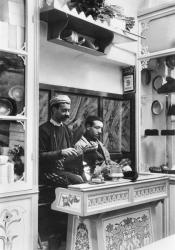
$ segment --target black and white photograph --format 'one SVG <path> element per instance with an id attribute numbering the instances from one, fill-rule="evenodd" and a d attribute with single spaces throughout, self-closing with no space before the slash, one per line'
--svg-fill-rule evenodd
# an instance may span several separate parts
<path id="1" fill-rule="evenodd" d="M 0 250 L 166 250 L 174 250 L 175 242 L 175 88 L 175 0 L 0 0 Z"/>

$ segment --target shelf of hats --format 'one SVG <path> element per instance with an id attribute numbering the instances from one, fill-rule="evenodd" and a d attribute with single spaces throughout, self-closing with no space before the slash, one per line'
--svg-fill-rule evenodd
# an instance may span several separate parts
<path id="1" fill-rule="evenodd" d="M 141 73 L 140 95 L 141 97 L 141 171 L 147 171 L 163 173 L 175 173 L 175 160 L 173 154 L 175 147 L 175 78 L 175 55 L 169 55 L 169 56 L 151 59 L 147 63 L 147 68 L 142 68 Z"/>
<path id="2" fill-rule="evenodd" d="M 135 51 L 131 51 L 121 48 L 123 44 L 135 42 L 137 41 L 137 35 L 129 31 L 135 26 L 135 21 L 134 17 L 128 17 L 124 15 L 124 10 L 121 6 L 115 5 L 107 5 L 104 0 L 83 1 L 73 0 L 40 0 L 40 19 L 48 23 L 48 40 L 51 42 L 93 55 L 98 56 L 106 56 L 107 60 L 117 61 L 120 57 L 122 61 L 122 53 L 127 56 L 128 62 L 123 63 L 127 65 L 135 65 Z"/>
<path id="3" fill-rule="evenodd" d="M 18 183 L 24 183 L 24 157 L 25 145 L 24 141 L 26 136 L 25 129 L 27 119 L 24 114 L 25 100 L 24 98 L 25 94 L 25 59 L 28 55 L 24 45 L 25 43 L 25 20 L 24 16 L 25 10 L 25 6 L 24 1 L 9 1 L 1 1 L 0 28 L 0 183 L 3 187 L 0 188 L 0 193 L 5 191 L 18 189 Z"/>
<path id="4" fill-rule="evenodd" d="M 175 93 L 175 36 L 172 28 L 175 20 L 175 8 L 174 3 L 163 8 L 154 9 L 152 12 L 146 11 L 138 14 L 140 41 L 140 55 L 138 59 L 140 60 L 140 68 L 141 72 L 140 77 L 141 128 L 140 149 L 141 161 L 140 163 L 141 171 L 144 171 L 175 173 L 175 160 L 173 154 L 175 147 L 175 122 L 174 115 Z"/>

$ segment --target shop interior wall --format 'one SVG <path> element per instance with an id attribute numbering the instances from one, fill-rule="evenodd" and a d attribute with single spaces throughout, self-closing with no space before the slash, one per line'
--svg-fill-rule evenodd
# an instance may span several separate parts
<path id="1" fill-rule="evenodd" d="M 44 83 L 69 87 L 85 89 L 115 93 L 122 93 L 122 88 L 121 81 L 122 81 L 120 68 L 114 64 L 109 63 L 104 61 L 100 58 L 95 56 L 81 53 L 47 41 L 47 24 L 41 21 L 40 32 L 41 41 L 40 46 L 40 82 Z"/>
<path id="2" fill-rule="evenodd" d="M 175 125 L 175 121 L 172 117 L 168 115 L 168 110 L 170 106 L 175 103 L 175 100 L 173 92 L 167 95 L 163 94 L 158 94 L 154 87 L 155 79 L 161 79 L 162 84 L 167 82 L 166 79 L 167 76 L 175 77 L 175 70 L 167 67 L 166 63 L 166 59 L 164 56 L 163 58 L 155 59 L 150 60 L 148 66 L 148 70 L 150 77 L 150 81 L 146 81 L 146 78 L 142 77 L 141 88 L 141 167 L 140 165 L 142 171 L 147 171 L 151 166 L 159 167 L 162 165 L 166 165 L 170 168 L 173 168 L 175 163 L 173 154 L 175 147 L 175 141 L 174 136 L 167 136 L 161 135 L 161 130 L 170 130 L 174 129 Z M 162 107 L 162 111 L 158 114 L 152 112 L 152 106 L 154 101 L 158 101 Z M 158 130 L 159 136 L 145 136 L 145 129 L 154 129 Z M 143 76 L 144 71 L 140 72 Z M 161 109 L 155 109 L 156 112 Z"/>
<path id="3" fill-rule="evenodd" d="M 41 21 L 40 30 L 40 66 L 39 79 L 42 83 L 58 85 L 70 87 L 101 91 L 119 94 L 123 93 L 122 85 L 121 67 L 116 64 L 107 62 L 101 58 L 76 52 L 67 48 L 65 48 L 47 41 L 47 24 Z M 137 10 L 140 3 L 138 0 L 128 1 L 116 1 L 110 0 L 106 3 L 117 4 L 124 8 L 125 15 L 129 16 L 133 16 L 136 18 L 137 14 Z M 132 31 L 137 31 L 137 23 Z M 130 48 L 129 44 L 124 44 L 125 47 Z M 132 47 L 133 50 L 133 44 Z"/>

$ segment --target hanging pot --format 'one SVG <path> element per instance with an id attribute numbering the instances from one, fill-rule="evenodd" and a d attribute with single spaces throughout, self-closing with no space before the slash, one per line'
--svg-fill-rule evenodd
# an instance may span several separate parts
<path id="1" fill-rule="evenodd" d="M 158 115 L 162 112 L 163 108 L 163 104 L 158 100 L 154 100 L 152 103 L 151 110 L 152 110 L 152 114 L 157 115 Z"/>
<path id="2" fill-rule="evenodd" d="M 150 70 L 146 68 L 145 68 L 141 70 L 141 81 L 143 85 L 148 85 L 150 83 L 151 79 L 151 70 Z"/>
<path id="3" fill-rule="evenodd" d="M 5 116 L 12 115 L 16 115 L 17 110 L 16 103 L 13 99 L 10 98 L 0 97 L 0 115 Z"/>
<path id="4" fill-rule="evenodd" d="M 162 85 L 163 81 L 163 79 L 161 75 L 158 75 L 154 77 L 152 81 L 152 83 L 153 89 L 157 91 Z"/>

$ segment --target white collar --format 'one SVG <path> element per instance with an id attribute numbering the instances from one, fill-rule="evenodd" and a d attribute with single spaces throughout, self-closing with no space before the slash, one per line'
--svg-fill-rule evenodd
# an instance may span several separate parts
<path id="1" fill-rule="evenodd" d="M 55 126 L 59 126 L 57 127 L 63 126 L 63 123 L 61 122 L 59 123 L 54 120 L 51 118 L 50 120 L 50 124 L 51 123 Z"/>

